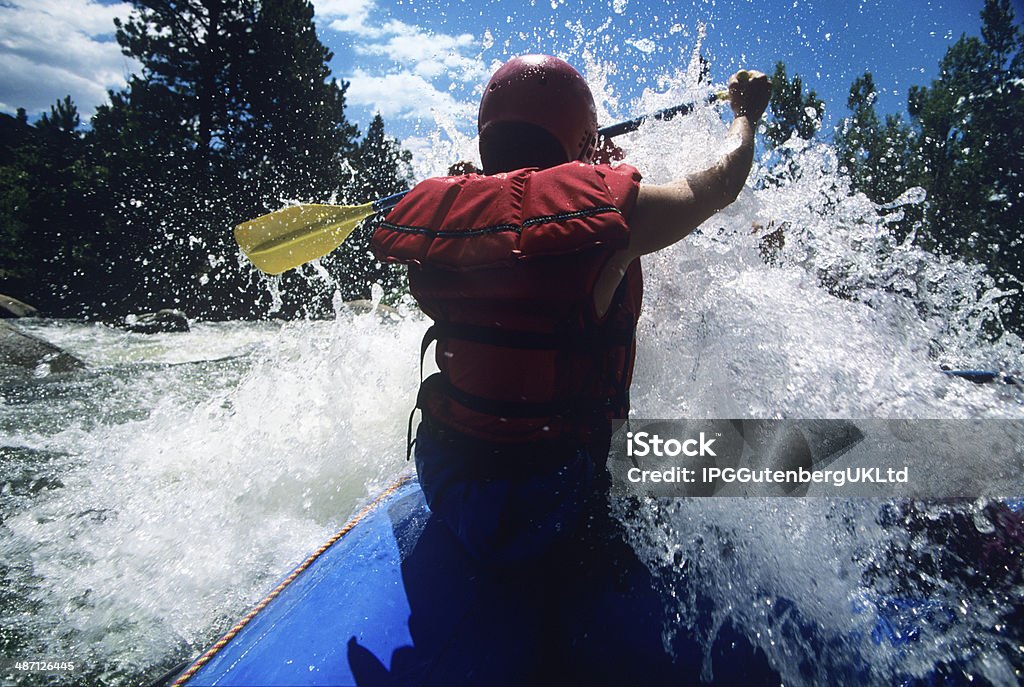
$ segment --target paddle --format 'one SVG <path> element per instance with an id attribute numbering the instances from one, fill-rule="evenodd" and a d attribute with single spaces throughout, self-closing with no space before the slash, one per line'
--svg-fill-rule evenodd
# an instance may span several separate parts
<path id="1" fill-rule="evenodd" d="M 243 223 L 235 227 L 234 234 L 240 249 L 257 268 L 268 274 L 279 274 L 328 254 L 344 242 L 361 221 L 377 213 L 393 208 L 407 192 L 401 192 L 372 202 L 354 206 L 342 206 L 318 204 L 303 204 L 284 208 Z M 696 108 L 695 104 L 682 104 L 599 129 L 599 135 L 604 138 L 611 138 L 636 130 L 649 119 L 668 120 L 676 116 L 688 114 Z M 728 98 L 727 93 L 717 93 L 708 98 L 709 103 Z"/>

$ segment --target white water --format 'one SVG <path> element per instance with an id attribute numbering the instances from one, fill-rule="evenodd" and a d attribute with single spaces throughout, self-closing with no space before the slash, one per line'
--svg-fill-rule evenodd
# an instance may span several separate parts
<path id="1" fill-rule="evenodd" d="M 341 311 L 333 322 L 200 324 L 189 334 L 141 337 L 94 325 L 40 322 L 28 328 L 85 359 L 87 372 L 0 383 L 0 444 L 3 448 L 0 541 L 4 568 L 3 641 L 20 651 L 82 662 L 96 681 L 119 684 L 192 654 L 226 628 L 299 560 L 345 522 L 355 506 L 404 469 L 406 424 L 417 386 L 419 340 L 426 323 L 406 305 L 394 319 Z M 756 189 L 767 171 L 757 168 L 738 202 L 689 240 L 646 261 L 647 288 L 632 401 L 637 417 L 1023 417 L 1022 394 L 1015 386 L 970 384 L 938 373 L 939 363 L 1022 372 L 1021 341 L 1012 335 L 991 343 L 979 334 L 981 323 L 998 309 L 997 294 L 978 269 L 893 243 L 886 225 L 898 208 L 881 210 L 848 191 L 826 146 L 798 149 L 801 175 L 779 187 Z M 893 544 L 931 546 L 878 525 L 879 504 L 871 502 L 707 499 L 646 504 L 630 522 L 640 554 L 679 598 L 679 624 L 699 626 L 706 635 L 724 616 L 736 617 L 792 684 L 818 684 L 854 650 L 865 655 L 881 685 L 901 673 L 922 674 L 942 660 L 961 658 L 996 685 L 1016 682 L 1005 656 L 1017 650 L 997 623 L 1003 597 L 941 581 L 937 597 L 965 611 L 954 633 L 931 632 L 907 650 L 847 638 L 829 649 L 786 636 L 798 618 L 808 619 L 824 636 L 869 633 L 876 617 L 870 605 L 886 584 L 865 581 Z M 622 142 L 632 162 L 654 183 L 710 162 L 726 129 L 717 111 L 709 108 L 689 117 L 652 125 Z M 776 267 L 763 263 L 753 223 L 787 225 L 786 244 Z M 667 92 L 646 94 L 634 109 L 642 111 L 692 98 L 697 88 L 686 74 L 673 74 Z M 689 601 L 697 596 L 713 599 L 713 620 L 697 619 Z M 821 283 L 839 283 L 851 298 L 837 299 Z M 799 612 L 780 611 L 780 599 L 792 600 Z"/>
<path id="2" fill-rule="evenodd" d="M 62 657 L 106 673 L 104 681 L 142 674 L 156 664 L 193 653 L 347 519 L 355 505 L 405 467 L 405 423 L 416 386 L 416 351 L 424 326 L 415 316 L 384 326 L 374 314 L 356 316 L 345 311 L 333 322 L 275 325 L 234 323 L 197 325 L 192 333 L 148 337 L 119 333 L 104 326 L 42 322 L 29 329 L 84 357 L 90 371 L 64 379 L 46 379 L 4 389 L 0 424 L 5 448 L 0 538 L 12 601 L 2 625 L 35 655 Z"/>

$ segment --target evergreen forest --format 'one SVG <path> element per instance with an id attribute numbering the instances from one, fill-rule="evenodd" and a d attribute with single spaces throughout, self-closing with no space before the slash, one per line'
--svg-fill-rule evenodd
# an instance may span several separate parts
<path id="1" fill-rule="evenodd" d="M 411 155 L 386 134 L 384 121 L 377 115 L 362 132 L 345 114 L 347 84 L 332 78 L 328 65 L 332 55 L 317 37 L 312 5 L 306 0 L 135 0 L 129 20 L 116 23 L 116 36 L 123 53 L 143 65 L 124 90 L 113 92 L 86 127 L 69 96 L 31 124 L 22 109 L 16 116 L 0 115 L 0 291 L 35 305 L 47 315 L 106 319 L 171 307 L 201 319 L 254 318 L 272 311 L 283 316 L 323 316 L 331 312 L 333 289 L 295 274 L 284 275 L 274 297 L 238 252 L 230 230 L 235 224 L 281 207 L 288 202 L 359 203 L 409 188 Z M 386 268 L 353 253 L 367 250 L 368 240 L 356 240 L 322 261 L 349 300 L 368 297 L 372 283 L 391 280 Z"/>
<path id="2" fill-rule="evenodd" d="M 36 305 L 47 315 L 106 319 L 173 306 L 199 319 L 329 316 L 334 291 L 306 275 L 286 274 L 273 292 L 237 253 L 230 227 L 291 202 L 361 203 L 408 188 L 413 183 L 409 152 L 387 133 L 379 114 L 363 130 L 345 116 L 347 84 L 332 77 L 328 64 L 333 56 L 317 37 L 312 4 L 306 0 L 134 0 L 131 17 L 115 26 L 122 52 L 143 67 L 85 123 L 70 96 L 55 102 L 49 111 L 31 123 L 23 110 L 0 118 L 0 291 Z M 761 137 L 766 148 L 785 154 L 785 143 L 795 136 L 809 140 L 825 136 L 819 124 L 826 107 L 849 112 L 829 138 L 851 187 L 881 206 L 916 186 L 925 190 L 926 202 L 910 206 L 894 231 L 932 251 L 983 264 L 1005 294 L 1001 330 L 1023 330 L 1024 302 L 1020 295 L 1024 273 L 1024 32 L 1009 0 L 985 0 L 980 36 L 961 36 L 944 55 L 935 81 L 909 89 L 905 113 L 880 116 L 874 107 L 879 87 L 867 71 L 851 84 L 847 103 L 825 103 L 781 62 L 775 66 L 773 99 Z M 400 284 L 401 274 L 368 258 L 368 232 L 360 232 L 321 262 L 347 300 L 368 297 L 373 283 Z"/>

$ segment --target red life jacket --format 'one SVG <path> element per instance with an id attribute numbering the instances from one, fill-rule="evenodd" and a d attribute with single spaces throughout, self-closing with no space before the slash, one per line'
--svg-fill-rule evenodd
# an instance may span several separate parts
<path id="1" fill-rule="evenodd" d="M 523 170 L 490 176 L 472 175 L 429 179 L 417 185 L 376 229 L 371 245 L 379 260 L 409 264 L 409 288 L 424 312 L 435 321 L 424 339 L 423 354 L 434 339 L 439 372 L 423 382 L 417 404 L 433 423 L 472 438 L 505 444 L 558 440 L 588 440 L 594 432 L 608 432 L 609 419 L 626 417 L 635 350 L 634 334 L 643 296 L 639 259 L 630 266 L 606 315 L 598 318 L 593 303 L 595 281 L 612 254 L 628 245 L 629 231 L 626 220 L 636 201 L 641 176 L 633 167 L 571 163 L 543 170 Z"/>

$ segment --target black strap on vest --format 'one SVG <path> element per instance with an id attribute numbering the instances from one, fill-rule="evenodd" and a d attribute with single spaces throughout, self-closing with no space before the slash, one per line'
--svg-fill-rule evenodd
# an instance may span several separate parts
<path id="1" fill-rule="evenodd" d="M 481 413 L 498 417 L 521 418 L 566 417 L 584 417 L 597 413 L 602 413 L 613 408 L 627 396 L 623 392 L 606 398 L 588 399 L 571 399 L 544 402 L 512 401 L 490 399 L 470 394 L 452 385 L 442 373 L 435 373 L 422 382 L 421 390 L 437 391 L 466 407 Z"/>
<path id="2" fill-rule="evenodd" d="M 520 233 L 527 227 L 543 224 L 558 223 L 609 213 L 622 214 L 616 206 L 608 205 L 524 219 L 521 224 L 511 224 L 507 223 L 488 226 L 463 228 L 452 230 L 435 229 L 427 227 L 397 224 L 386 221 L 381 221 L 378 226 L 386 230 L 400 233 L 425 235 L 434 238 L 457 239 L 472 238 L 482 235 L 495 233 L 510 232 Z"/>
<path id="3" fill-rule="evenodd" d="M 413 420 L 417 410 L 423 411 L 425 419 L 432 420 L 425 411 L 425 397 L 430 392 L 437 392 L 474 411 L 497 417 L 524 418 L 562 417 L 577 418 L 583 421 L 601 417 L 614 408 L 628 406 L 629 400 L 628 388 L 609 397 L 593 399 L 571 399 L 547 402 L 508 401 L 485 398 L 468 393 L 452 385 L 442 373 L 436 373 L 422 381 L 415 406 L 410 414 L 407 435 L 407 460 L 411 459 L 412 450 L 416 442 L 413 436 Z"/>
<path id="4" fill-rule="evenodd" d="M 436 322 L 425 333 L 421 344 L 420 367 L 421 384 L 416 404 L 410 414 L 407 432 L 407 460 L 411 459 L 412 450 L 415 444 L 412 432 L 416 410 L 424 410 L 426 394 L 433 391 L 448 397 L 463 406 L 480 413 L 497 417 L 523 418 L 566 417 L 588 420 L 618 407 L 629 407 L 629 388 L 624 388 L 618 393 L 604 398 L 583 398 L 544 402 L 513 401 L 490 399 L 471 394 L 454 386 L 440 371 L 423 380 L 423 362 L 430 344 L 440 339 L 454 338 L 494 346 L 527 350 L 570 351 L 594 354 L 611 347 L 632 344 L 634 328 L 610 332 L 590 330 L 563 334 L 523 331 L 473 325 Z"/>
<path id="5" fill-rule="evenodd" d="M 420 378 L 423 378 L 423 361 L 430 344 L 437 340 L 453 338 L 492 346 L 524 350 L 569 351 L 587 354 L 594 354 L 615 346 L 628 346 L 632 343 L 635 327 L 606 333 L 593 328 L 564 333 L 509 330 L 504 328 L 442 322 L 435 322 L 427 330 L 422 340 L 420 354 Z"/>

